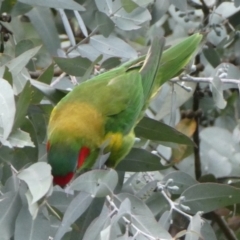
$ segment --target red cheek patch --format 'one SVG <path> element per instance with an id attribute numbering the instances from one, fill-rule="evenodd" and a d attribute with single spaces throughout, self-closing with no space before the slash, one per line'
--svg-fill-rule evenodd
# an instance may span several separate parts
<path id="1" fill-rule="evenodd" d="M 78 160 L 77 168 L 80 168 L 84 163 L 86 159 L 89 155 L 90 153 L 90 149 L 86 147 L 82 147 L 79 153 Z"/>
<path id="2" fill-rule="evenodd" d="M 53 180 L 54 184 L 56 184 L 62 187 L 63 187 L 68 184 L 71 180 L 73 178 L 74 174 L 75 173 L 71 172 L 66 175 L 64 176 L 53 176 Z"/>

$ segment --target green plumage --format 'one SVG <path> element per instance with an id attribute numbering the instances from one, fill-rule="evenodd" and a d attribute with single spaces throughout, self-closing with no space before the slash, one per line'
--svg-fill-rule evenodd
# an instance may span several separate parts
<path id="1" fill-rule="evenodd" d="M 83 83 L 78 86 L 58 103 L 51 115 L 48 130 L 48 137 L 49 143 L 48 160 L 52 168 L 53 175 L 58 176 L 64 176 L 70 172 L 75 172 L 79 155 L 79 151 L 83 148 L 87 148 L 91 151 L 81 166 L 89 168 L 94 164 L 100 148 L 104 143 L 108 142 L 107 150 L 112 152 L 107 163 L 111 166 L 115 166 L 130 150 L 134 142 L 134 128 L 143 115 L 151 97 L 158 89 L 162 83 L 166 81 L 165 76 L 170 76 L 171 74 L 167 74 L 162 66 L 167 64 L 167 55 L 163 56 L 165 62 L 160 62 L 164 43 L 164 40 L 154 39 L 150 49 L 146 57 L 141 57 L 138 59 L 125 64 L 120 67 L 95 77 Z M 193 53 L 193 49 L 184 55 L 184 59 L 178 57 L 181 61 L 173 71 L 172 76 L 182 69 L 182 65 L 186 65 Z M 195 41 L 194 50 L 195 50 L 201 39 L 200 35 L 194 37 L 190 42 Z M 172 64 L 177 61 L 173 56 L 170 63 Z"/>

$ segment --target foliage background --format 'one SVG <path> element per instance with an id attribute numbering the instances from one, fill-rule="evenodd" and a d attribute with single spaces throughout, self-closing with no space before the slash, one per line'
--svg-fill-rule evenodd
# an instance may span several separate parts
<path id="1" fill-rule="evenodd" d="M 0 240 L 54 239 L 105 239 L 187 239 L 239 239 L 240 167 L 239 90 L 240 84 L 239 77 L 240 50 L 239 27 L 240 1 L 168 0 L 73 0 L 27 0 L 13 1 L 1 1 L 1 22 L 0 93 L 0 180 Z M 83 174 L 78 178 L 65 190 L 52 185 L 51 169 L 46 163 L 46 127 L 52 107 L 73 87 L 97 74 L 114 67 L 121 63 L 146 53 L 150 41 L 155 36 L 166 36 L 167 45 L 175 44 L 194 32 L 207 32 L 206 39 L 194 61 L 195 69 L 188 67 L 183 75 L 184 84 L 176 77 L 173 82 L 164 85 L 145 114 L 156 121 L 145 118 L 136 129 L 138 140 L 135 147 L 130 154 L 115 170 L 93 170 Z M 175 128 L 194 140 L 195 148 L 189 138 L 175 131 L 167 125 Z"/>

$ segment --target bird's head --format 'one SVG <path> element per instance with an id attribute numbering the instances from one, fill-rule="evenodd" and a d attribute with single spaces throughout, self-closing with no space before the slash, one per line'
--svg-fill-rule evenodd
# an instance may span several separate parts
<path id="1" fill-rule="evenodd" d="M 52 168 L 53 182 L 59 186 L 63 187 L 71 181 L 77 169 L 84 167 L 87 168 L 92 161 L 96 154 L 91 154 L 94 152 L 89 147 L 85 146 L 68 144 L 67 142 L 59 142 L 51 143 L 49 140 L 47 143 L 47 156 L 48 162 Z"/>

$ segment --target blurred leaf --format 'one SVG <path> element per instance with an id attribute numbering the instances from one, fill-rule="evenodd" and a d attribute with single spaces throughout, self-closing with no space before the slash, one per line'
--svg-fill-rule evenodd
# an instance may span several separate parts
<path id="1" fill-rule="evenodd" d="M 140 200 L 134 196 L 130 194 L 124 193 L 119 193 L 116 198 L 119 205 L 120 204 L 127 198 L 130 200 L 131 204 L 131 215 L 130 217 L 131 221 L 137 228 L 151 236 L 157 238 L 171 239 L 171 238 L 170 234 L 157 223 L 152 213 L 148 207 Z"/>
<path id="2" fill-rule="evenodd" d="M 189 227 L 188 225 L 187 232 L 185 238 L 185 240 L 199 240 L 199 237 L 201 237 L 201 234 L 200 234 L 202 226 L 202 220 L 199 212 L 195 214 L 190 220 Z"/>
<path id="3" fill-rule="evenodd" d="M 202 239 L 217 240 L 216 236 L 212 227 L 209 222 L 205 220 L 203 223 L 201 230 L 201 236 L 204 238 Z"/>
<path id="4" fill-rule="evenodd" d="M 150 118 L 144 117 L 138 124 L 135 128 L 135 133 L 137 137 L 143 137 L 154 141 L 171 142 L 184 144 L 188 145 L 193 146 L 194 144 L 190 138 L 173 128 L 165 124 Z"/>
<path id="5" fill-rule="evenodd" d="M 109 17 L 110 15 L 113 22 L 114 22 L 117 27 L 121 29 L 126 31 L 133 30 L 141 28 L 141 24 L 151 20 L 151 16 L 147 8 L 142 7 L 138 7 L 134 9 L 131 13 L 129 13 L 124 9 L 122 5 L 122 1 L 114 1 L 110 3 L 108 2 L 110 1 L 98 2 L 100 1 L 95 1 L 96 4 L 99 11 L 106 13 Z M 130 5 L 128 5 L 128 9 L 132 8 L 133 7 L 133 3 Z"/>
<path id="6" fill-rule="evenodd" d="M 11 16 L 14 17 L 21 15 L 23 15 L 32 9 L 33 7 L 27 4 L 22 3 L 18 1 L 17 1 L 13 8 L 11 12 Z"/>
<path id="7" fill-rule="evenodd" d="M 32 204 L 36 202 L 42 198 L 49 190 L 51 186 L 52 182 L 51 168 L 50 165 L 44 162 L 39 162 L 34 164 L 33 164 L 29 167 L 23 170 L 18 174 L 18 178 L 22 180 L 27 184 L 31 194 L 32 194 Z"/>
<path id="8" fill-rule="evenodd" d="M 33 42 L 29 39 L 23 39 L 25 40 L 20 40 L 22 41 L 18 42 L 15 48 L 15 55 L 16 57 L 20 55 L 29 50 L 34 48 L 34 46 Z"/>
<path id="9" fill-rule="evenodd" d="M 83 58 L 80 56 L 73 58 L 65 58 L 55 57 L 54 60 L 59 67 L 65 72 L 71 75 L 76 76 L 83 76 L 87 70 L 91 65 L 91 61 L 86 58 Z"/>
<path id="10" fill-rule="evenodd" d="M 101 68 L 103 68 L 107 70 L 111 69 L 115 67 L 116 67 L 121 64 L 121 63 L 120 59 L 116 57 L 111 57 L 113 58 L 110 58 L 106 60 L 101 64 Z"/>
<path id="11" fill-rule="evenodd" d="M 7 80 L 10 85 L 12 86 L 13 84 L 13 78 L 11 73 L 8 68 L 9 67 L 5 67 L 4 76 L 3 74 L 3 79 Z"/>
<path id="12" fill-rule="evenodd" d="M 69 205 L 64 215 L 61 225 L 61 227 L 59 227 L 56 234 L 54 238 L 54 240 L 60 240 L 69 229 L 70 226 L 85 212 L 91 203 L 93 199 L 90 194 L 82 192 L 80 192 L 72 201 Z"/>
<path id="13" fill-rule="evenodd" d="M 16 110 L 14 123 L 13 127 L 13 131 L 20 127 L 25 118 L 26 112 L 27 114 L 28 107 L 30 103 L 31 97 L 31 86 L 29 81 L 28 81 L 25 86 L 23 90 L 20 95 L 16 105 Z"/>
<path id="14" fill-rule="evenodd" d="M 100 33 L 106 38 L 109 37 L 109 36 L 112 32 L 113 31 L 115 26 L 113 22 L 110 17 L 108 17 L 105 13 L 97 11 L 95 15 L 96 21 L 97 24 L 96 24 L 98 28 Z"/>
<path id="15" fill-rule="evenodd" d="M 176 0 L 170 0 L 171 5 L 172 4 L 181 11 L 185 12 L 185 10 L 186 12 L 188 8 L 187 4 L 187 1 L 185 0 L 180 1 Z"/>
<path id="16" fill-rule="evenodd" d="M 87 80 L 91 78 L 91 75 L 94 69 L 96 64 L 98 64 L 98 62 L 102 60 L 103 56 L 101 55 L 99 55 L 91 64 L 84 74 L 84 76 L 80 79 L 83 81 Z"/>
<path id="17" fill-rule="evenodd" d="M 50 228 L 50 222 L 42 215 L 44 214 L 38 214 L 36 218 L 34 220 L 25 205 L 21 210 L 16 220 L 16 226 L 14 235 L 14 239 L 17 240 L 40 240 L 47 239 L 49 238 Z"/>
<path id="18" fill-rule="evenodd" d="M 212 183 L 204 183 L 200 184 L 197 184 L 190 187 L 183 192 L 181 196 L 185 198 L 181 201 L 181 204 L 190 208 L 187 212 L 194 213 L 195 213 L 199 211 L 203 211 L 205 213 L 216 210 L 216 209 L 228 206 L 235 204 L 240 203 L 240 199 L 239 197 L 240 193 L 240 189 L 229 186 L 228 185 Z"/>
<path id="19" fill-rule="evenodd" d="M 136 193 L 136 198 L 137 196 L 140 200 L 145 201 L 152 195 L 155 190 L 156 190 L 158 181 L 156 180 L 149 182 L 140 190 Z"/>
<path id="20" fill-rule="evenodd" d="M 13 125 L 14 121 L 15 111 L 16 111 L 14 97 L 13 91 L 11 86 L 6 80 L 2 79 L 0 79 L 0 96 L 1 100 L 0 105 L 0 114 L 1 118 L 0 125 L 0 139 L 1 141 L 5 141 L 8 137 L 12 130 Z"/>
<path id="21" fill-rule="evenodd" d="M 208 61 L 214 68 L 218 66 L 221 62 L 220 57 L 217 51 L 213 48 L 212 47 L 208 47 L 208 49 L 203 49 L 203 53 L 206 58 Z"/>
<path id="22" fill-rule="evenodd" d="M 175 95 L 175 108 L 177 108 L 183 105 L 187 100 L 191 99 L 196 88 L 196 83 L 192 82 L 184 82 L 184 86 L 188 88 L 193 89 L 189 92 L 188 92 L 181 87 L 175 84 L 174 88 L 174 92 L 173 94 L 172 87 L 169 83 L 165 84 L 160 88 L 159 93 L 153 100 L 150 105 L 153 110 L 157 113 L 156 118 L 158 120 L 162 119 L 167 115 L 171 113 L 172 105 L 172 97 L 174 93 Z"/>
<path id="23" fill-rule="evenodd" d="M 38 81 L 46 84 L 50 84 L 52 80 L 54 72 L 54 67 L 52 63 L 51 65 L 49 65 L 39 77 L 37 80 Z M 35 88 L 33 89 L 32 90 L 32 97 L 31 102 L 34 103 L 38 103 L 42 100 L 44 95 L 39 91 Z"/>
<path id="24" fill-rule="evenodd" d="M 31 40 L 27 39 L 24 39 L 17 43 L 15 50 L 15 55 L 16 57 L 22 54 L 26 51 L 30 49 L 34 48 L 34 44 Z M 30 60 L 27 66 L 28 69 L 34 71 L 35 69 L 35 67 L 33 62 L 30 58 Z"/>
<path id="25" fill-rule="evenodd" d="M 15 131 L 11 133 L 7 140 L 3 140 L 2 143 L 2 144 L 11 148 L 14 147 L 22 148 L 26 146 L 34 147 L 34 145 L 30 138 L 29 133 L 23 131 L 19 129 L 16 129 Z M 0 139 L 1 137 L 1 131 L 0 133 Z"/>
<path id="26" fill-rule="evenodd" d="M 41 92 L 43 93 L 43 95 L 47 97 L 52 103 L 56 104 L 66 95 L 61 91 L 57 90 L 50 86 L 46 84 L 32 79 L 31 82 L 32 86 L 33 86 Z"/>
<path id="27" fill-rule="evenodd" d="M 0 197 L 0 225 L 1 239 L 6 240 L 10 239 L 13 236 L 16 218 L 18 214 L 21 207 L 21 200 L 19 196 L 18 192 L 8 192 L 1 196 Z"/>
<path id="28" fill-rule="evenodd" d="M 222 84 L 221 80 L 218 76 L 214 76 L 212 82 L 212 88 L 213 98 L 217 107 L 221 109 L 225 108 L 226 106 L 226 102 L 223 96 Z"/>
<path id="29" fill-rule="evenodd" d="M 41 46 L 38 46 L 26 51 L 17 57 L 10 61 L 6 64 L 5 65 L 10 69 L 8 70 L 12 73 L 13 77 L 17 76 L 23 69 L 27 64 L 31 58 L 35 56 L 39 50 L 40 50 Z"/>
<path id="30" fill-rule="evenodd" d="M 39 6 L 51 8 L 54 8 L 59 9 L 57 8 L 73 10 L 83 11 L 86 9 L 79 4 L 74 1 L 70 0 L 67 1 L 67 2 L 64 0 L 50 0 L 46 1 L 32 0 L 19 0 L 19 2 L 20 2 L 31 5 L 35 6 Z"/>
<path id="31" fill-rule="evenodd" d="M 120 161 L 116 168 L 116 170 L 121 171 L 137 172 L 148 171 L 153 171 L 162 170 L 167 168 L 170 166 L 163 166 L 160 161 L 159 157 L 145 150 L 141 149 L 133 148 L 130 152 L 124 159 Z"/>
<path id="32" fill-rule="evenodd" d="M 196 180 L 186 173 L 178 171 L 174 172 L 172 172 L 168 174 L 164 177 L 162 181 L 167 182 L 171 180 L 168 185 L 168 191 L 170 191 L 172 195 L 173 194 L 180 194 L 191 186 L 199 183 Z"/>
<path id="33" fill-rule="evenodd" d="M 234 140 L 232 134 L 228 130 L 218 127 L 210 127 L 203 129 L 200 133 L 200 138 L 201 140 L 200 145 L 202 160 L 202 164 L 208 167 L 204 174 L 211 173 L 215 175 L 215 177 L 227 176 L 231 174 L 233 175 L 237 175 L 240 173 L 239 164 L 239 159 L 238 154 L 240 151 L 240 146 Z"/>
<path id="34" fill-rule="evenodd" d="M 108 222 L 110 222 L 110 217 L 109 212 L 107 208 L 108 207 L 103 207 L 100 216 L 93 221 L 91 223 L 87 229 L 84 235 L 83 240 L 94 240 L 99 239 L 100 232 L 102 231 Z"/>
<path id="35" fill-rule="evenodd" d="M 111 35 L 107 38 L 101 35 L 95 35 L 90 38 L 90 45 L 92 46 L 99 51 L 104 54 L 106 54 L 112 57 L 118 57 L 128 59 L 133 59 L 138 57 L 136 50 L 129 45 L 125 42 L 119 38 L 112 35 Z"/>
<path id="36" fill-rule="evenodd" d="M 168 211 L 170 207 L 168 202 L 161 192 L 154 192 L 145 202 L 150 209 L 154 215 L 156 217 L 160 215 L 161 216 L 164 212 Z"/>
<path id="37" fill-rule="evenodd" d="M 66 193 L 63 191 L 54 191 L 50 197 L 47 200 L 50 205 L 56 208 L 63 213 L 65 212 L 69 205 L 72 200 L 73 200 L 74 196 Z"/>
<path id="38" fill-rule="evenodd" d="M 86 192 L 91 194 L 91 196 L 98 197 L 103 197 L 112 193 L 116 186 L 118 181 L 118 176 L 115 170 L 111 169 L 109 170 L 93 170 L 85 173 L 81 175 L 71 183 L 70 188 L 70 189 L 80 191 Z"/>
<path id="39" fill-rule="evenodd" d="M 60 47 L 60 42 L 58 34 L 51 11 L 51 10 L 45 7 L 34 7 L 33 9 L 26 14 L 30 19 L 32 24 L 38 33 L 47 49 L 51 55 L 53 55 L 57 56 L 57 51 Z M 53 2 L 57 3 L 60 0 L 56 1 L 50 0 L 52 1 L 44 1 L 44 3 Z M 34 1 L 39 3 L 41 1 Z M 29 1 L 32 3 L 32 0 Z"/>
<path id="40" fill-rule="evenodd" d="M 188 118 L 184 118 L 177 124 L 176 129 L 177 130 L 182 133 L 189 137 L 189 138 L 192 137 L 196 129 L 197 124 L 195 119 L 194 118 L 190 119 Z M 180 144 L 177 147 L 172 149 L 172 155 L 171 159 L 174 163 L 178 163 L 185 158 L 190 155 L 193 151 L 193 146 L 188 146 Z"/>
<path id="41" fill-rule="evenodd" d="M 139 6 L 133 1 L 131 0 L 121 0 L 122 6 L 126 12 L 130 13 L 131 12 L 136 8 Z"/>
<path id="42" fill-rule="evenodd" d="M 234 5 L 236 8 L 240 6 L 240 0 L 234 0 Z"/>
<path id="43" fill-rule="evenodd" d="M 77 225 L 80 226 L 80 232 L 78 231 L 73 231 L 71 235 L 71 240 L 82 240 L 85 233 L 87 229 L 94 220 L 96 218 L 99 216 L 102 210 L 103 206 L 105 202 L 105 197 L 103 198 L 94 198 L 91 203 L 87 210 L 84 213 L 76 222 Z"/>

